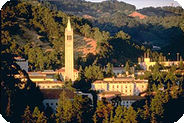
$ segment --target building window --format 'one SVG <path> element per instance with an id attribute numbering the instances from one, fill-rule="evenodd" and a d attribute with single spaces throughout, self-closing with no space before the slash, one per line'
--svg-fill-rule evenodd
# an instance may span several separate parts
<path id="1" fill-rule="evenodd" d="M 142 88 L 144 88 L 144 85 L 142 85 Z"/>
<path id="2" fill-rule="evenodd" d="M 118 88 L 119 88 L 118 84 L 117 87 Z"/>
<path id="3" fill-rule="evenodd" d="M 67 40 L 72 40 L 72 36 L 71 35 L 67 35 Z"/>
<path id="4" fill-rule="evenodd" d="M 127 88 L 127 85 L 124 87 Z"/>
<path id="5" fill-rule="evenodd" d="M 53 103 L 50 104 L 53 105 Z"/>
<path id="6" fill-rule="evenodd" d="M 55 104 L 58 105 L 58 103 Z"/>

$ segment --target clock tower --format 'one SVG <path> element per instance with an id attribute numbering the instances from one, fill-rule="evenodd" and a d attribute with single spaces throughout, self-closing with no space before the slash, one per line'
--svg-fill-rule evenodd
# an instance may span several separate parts
<path id="1" fill-rule="evenodd" d="M 67 80 L 72 79 L 70 80 L 74 81 L 74 73 L 73 75 L 74 69 L 74 62 L 73 62 L 74 60 L 73 51 L 74 53 L 73 48 L 73 28 L 71 28 L 70 18 L 68 18 L 67 28 L 66 26 L 65 31 L 65 80 Z"/>

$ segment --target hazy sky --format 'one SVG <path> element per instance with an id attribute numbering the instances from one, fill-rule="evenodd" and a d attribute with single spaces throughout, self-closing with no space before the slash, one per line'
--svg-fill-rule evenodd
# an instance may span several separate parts
<path id="1" fill-rule="evenodd" d="M 173 0 L 117 0 L 119 1 L 123 1 L 130 4 L 135 5 L 137 9 L 145 7 L 154 6 L 152 7 L 165 6 L 171 6 L 172 2 L 174 6 L 179 6 L 178 2 L 177 2 Z M 87 0 L 85 1 L 97 2 L 106 1 L 104 0 Z"/>

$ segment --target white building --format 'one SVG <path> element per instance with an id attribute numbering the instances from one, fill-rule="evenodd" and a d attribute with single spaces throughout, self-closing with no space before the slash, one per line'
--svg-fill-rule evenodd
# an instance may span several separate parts
<path id="1" fill-rule="evenodd" d="M 62 81 L 37 81 L 39 82 L 35 82 L 37 87 L 39 87 L 41 89 L 55 89 L 62 88 L 64 84 Z"/>
<path id="2" fill-rule="evenodd" d="M 138 64 L 140 65 L 141 69 L 146 70 L 144 71 L 149 70 L 150 65 L 151 66 L 153 66 L 158 62 L 153 61 L 150 57 L 148 52 L 147 55 L 145 52 L 144 57 L 143 59 L 139 58 L 138 59 Z M 166 67 L 168 67 L 174 65 L 178 66 L 180 62 L 182 59 L 182 57 L 180 57 L 180 61 L 178 57 L 177 60 L 178 61 L 172 61 L 166 60 L 166 57 L 163 57 L 163 59 L 162 57 L 158 63 Z M 184 60 L 183 63 L 184 65 Z"/>
<path id="3" fill-rule="evenodd" d="M 102 80 L 98 80 L 93 83 L 92 84 L 92 89 L 95 90 L 100 91 L 98 92 L 109 91 L 118 91 L 126 95 L 139 95 L 139 93 L 145 91 L 147 88 L 148 84 L 148 80 L 143 80 L 137 79 L 137 80 L 134 78 L 106 78 Z"/>
<path id="4" fill-rule="evenodd" d="M 46 109 L 48 105 L 49 106 L 53 109 L 53 110 L 54 114 L 58 105 L 58 100 L 60 96 L 61 94 L 62 96 L 63 90 L 63 89 L 41 89 L 41 91 L 44 96 L 43 104 Z M 66 92 L 66 96 L 71 100 L 73 100 L 75 95 L 76 95 L 75 93 L 69 90 L 64 90 Z"/>
<path id="5" fill-rule="evenodd" d="M 127 71 L 125 69 L 124 67 L 113 67 L 112 69 L 113 73 L 117 76 L 119 74 L 121 74 Z M 107 71 L 107 68 L 104 70 Z"/>

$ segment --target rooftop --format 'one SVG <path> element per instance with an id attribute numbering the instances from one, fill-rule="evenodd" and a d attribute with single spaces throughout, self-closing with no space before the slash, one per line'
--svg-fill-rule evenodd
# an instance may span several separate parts
<path id="1" fill-rule="evenodd" d="M 115 78 L 106 78 L 102 80 L 97 80 L 93 83 L 109 83 L 110 82 L 115 83 L 119 83 L 126 82 L 124 83 L 131 82 L 136 82 L 137 83 L 142 82 L 140 83 L 144 82 L 148 82 L 148 80 L 144 80 L 132 78 L 124 77 L 119 77 Z"/>
<path id="2" fill-rule="evenodd" d="M 137 100 L 146 99 L 144 97 L 138 96 L 121 96 L 121 100 Z"/>
<path id="3" fill-rule="evenodd" d="M 65 68 L 61 68 L 61 69 L 55 71 L 58 72 L 65 72 Z M 80 72 L 78 70 L 74 69 L 74 72 Z"/>
<path id="4" fill-rule="evenodd" d="M 65 84 L 61 81 L 38 81 L 40 82 L 35 82 L 38 84 Z"/>
<path id="5" fill-rule="evenodd" d="M 29 75 L 30 79 L 35 79 L 39 78 L 44 79 L 54 79 L 46 76 L 36 75 L 34 76 L 30 76 Z"/>
<path id="6" fill-rule="evenodd" d="M 62 95 L 63 91 L 65 91 L 68 98 L 69 96 L 70 99 L 74 99 L 74 96 L 77 95 L 73 92 L 69 90 L 65 89 L 41 89 L 40 91 L 43 93 L 44 97 L 44 99 L 58 99 L 61 93 Z"/>
<path id="7" fill-rule="evenodd" d="M 111 94 L 118 95 L 125 95 L 125 94 L 118 91 L 105 91 L 98 94 L 101 95 L 113 95 Z"/>

